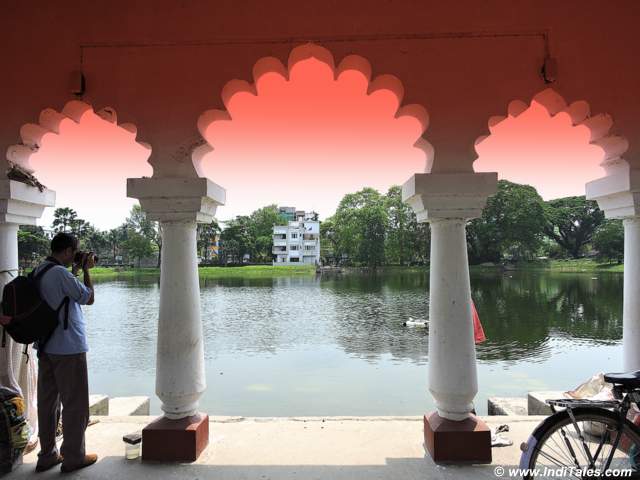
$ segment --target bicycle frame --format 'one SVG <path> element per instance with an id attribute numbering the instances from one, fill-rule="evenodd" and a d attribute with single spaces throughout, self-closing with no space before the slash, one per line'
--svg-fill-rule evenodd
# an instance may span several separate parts
<path id="1" fill-rule="evenodd" d="M 625 424 L 640 436 L 640 428 L 627 420 L 627 415 L 632 404 L 640 405 L 640 391 L 636 390 L 626 391 L 620 386 L 614 386 L 613 392 L 615 400 L 609 401 L 578 400 L 570 399 L 547 400 L 553 414 L 536 427 L 526 442 L 521 445 L 522 452 L 520 462 L 520 468 L 525 470 L 529 468 L 531 457 L 535 450 L 538 442 L 536 434 L 541 430 L 546 430 L 557 422 L 557 414 L 562 412 L 557 407 L 565 409 L 580 440 L 589 464 L 588 468 L 593 469 L 597 458 L 606 442 L 606 437 L 604 435 L 593 457 L 575 418 L 573 408 L 588 407 L 601 409 L 609 412 L 613 410 L 618 419 L 617 434 L 613 441 L 611 451 L 604 467 L 605 472 L 610 466 L 615 452 L 619 444 L 622 434 L 622 428 Z M 576 454 L 563 428 L 560 431 L 576 466 L 580 467 Z"/>

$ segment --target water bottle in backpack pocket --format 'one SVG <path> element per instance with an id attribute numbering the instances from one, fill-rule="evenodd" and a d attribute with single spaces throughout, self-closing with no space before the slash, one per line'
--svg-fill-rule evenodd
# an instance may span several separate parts
<path id="1" fill-rule="evenodd" d="M 6 333 L 17 343 L 26 344 L 24 352 L 28 362 L 27 348 L 30 343 L 38 342 L 40 351 L 42 349 L 58 325 L 59 313 L 61 309 L 65 307 L 64 322 L 64 329 L 68 328 L 69 297 L 65 297 L 57 309 L 53 309 L 41 298 L 39 286 L 41 279 L 56 263 L 47 263 L 36 275 L 33 271 L 28 276 L 19 276 L 4 286 L 2 294 L 2 314 L 12 318 L 7 325 L 3 325 L 2 347 L 6 347 Z"/>

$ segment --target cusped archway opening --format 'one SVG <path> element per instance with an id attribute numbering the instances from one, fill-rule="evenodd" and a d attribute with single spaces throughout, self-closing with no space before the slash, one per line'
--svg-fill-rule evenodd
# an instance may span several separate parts
<path id="1" fill-rule="evenodd" d="M 547 89 L 535 95 L 529 104 L 519 100 L 509 103 L 507 115 L 491 117 L 488 122 L 490 134 L 477 139 L 475 149 L 479 156 L 474 165 L 475 171 L 497 171 L 500 179 L 533 186 L 545 200 L 571 196 L 585 195 L 585 184 L 617 169 L 629 167 L 622 157 L 628 146 L 627 140 L 612 133 L 613 121 L 609 114 L 591 114 L 589 104 L 582 100 L 568 104 L 555 90 Z"/>
<path id="2" fill-rule="evenodd" d="M 199 119 L 198 127 L 207 144 L 195 151 L 194 160 L 200 175 L 213 178 L 227 189 L 227 206 L 219 209 L 221 218 L 250 213 L 255 208 L 274 203 L 316 210 L 323 216 L 332 215 L 343 194 L 358 190 L 366 186 L 385 191 L 390 185 L 402 183 L 413 173 L 430 169 L 433 157 L 431 147 L 422 136 L 428 125 L 428 112 L 420 105 L 402 105 L 403 89 L 401 82 L 392 75 L 379 75 L 372 78 L 371 66 L 366 59 L 355 55 L 344 57 L 336 67 L 332 53 L 320 46 L 309 44 L 292 49 L 287 66 L 275 58 L 269 57 L 258 60 L 253 69 L 253 83 L 238 79 L 228 82 L 221 94 L 225 109 L 206 110 Z"/>
<path id="3" fill-rule="evenodd" d="M 7 157 L 10 163 L 27 172 L 33 173 L 39 182 L 56 192 L 56 207 L 69 207 L 76 211 L 79 218 L 83 218 L 102 230 L 113 228 L 122 224 L 137 201 L 126 197 L 126 177 L 152 176 L 152 167 L 146 162 L 152 149 L 149 145 L 136 141 L 137 127 L 131 123 L 118 124 L 116 111 L 108 107 L 96 112 L 91 106 L 83 102 L 74 100 L 67 103 L 60 112 L 50 108 L 42 110 L 37 123 L 24 124 L 20 131 L 22 143 L 8 148 Z M 54 208 L 47 208 L 39 223 L 46 228 L 52 224 Z"/>

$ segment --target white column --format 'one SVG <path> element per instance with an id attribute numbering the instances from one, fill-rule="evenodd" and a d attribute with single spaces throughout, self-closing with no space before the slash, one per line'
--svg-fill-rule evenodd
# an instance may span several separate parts
<path id="1" fill-rule="evenodd" d="M 168 418 L 177 419 L 196 414 L 199 400 L 206 388 L 202 326 L 200 312 L 200 295 L 197 260 L 196 221 L 185 222 L 162 222 L 163 254 L 161 260 L 160 298 L 157 351 L 156 393 L 162 402 L 162 409 Z"/>
<path id="2" fill-rule="evenodd" d="M 19 225 L 14 223 L 0 223 L 0 273 L 0 288 L 0 292 L 7 283 L 17 276 L 18 270 L 18 239 L 17 234 Z"/>
<path id="3" fill-rule="evenodd" d="M 427 173 L 415 175 L 403 185 L 403 200 L 410 204 L 416 213 L 418 222 L 431 222 L 430 294 L 429 319 L 429 389 L 435 401 L 439 416 L 448 420 L 459 421 L 466 419 L 473 408 L 472 402 L 478 390 L 475 346 L 473 334 L 470 286 L 466 237 L 466 220 L 480 216 L 489 195 L 495 193 L 497 184 L 497 173 L 447 173 L 435 174 Z"/>
<path id="4" fill-rule="evenodd" d="M 0 296 L 5 285 L 18 275 L 18 243 L 17 234 L 19 225 L 14 223 L 0 223 L 0 273 Z M 16 343 L 7 335 L 5 348 L 0 348 L 0 384 L 13 389 L 19 392 L 25 396 L 19 383 L 21 368 L 21 359 L 23 346 Z M 37 419 L 37 416 L 30 419 L 30 423 Z"/>
<path id="5" fill-rule="evenodd" d="M 624 218 L 624 295 L 623 318 L 623 355 L 625 371 L 631 371 L 640 370 L 640 217 Z"/>
<path id="6" fill-rule="evenodd" d="M 196 222 L 210 223 L 218 205 L 224 204 L 226 191 L 206 178 L 140 178 L 127 180 L 127 196 L 139 199 L 142 209 L 146 212 L 149 219 L 159 221 L 162 227 L 162 248 L 156 377 L 156 393 L 162 402 L 162 408 L 167 419 L 176 420 L 197 414 L 198 402 L 206 388 L 204 361 L 203 333 L 200 311 L 200 294 L 197 257 Z"/>
<path id="7" fill-rule="evenodd" d="M 626 162 L 620 160 L 607 167 L 605 164 L 606 176 L 586 184 L 586 197 L 591 200 L 597 200 L 600 209 L 604 211 L 607 218 L 622 219 L 624 224 L 624 289 L 623 312 L 623 363 L 622 368 L 626 371 L 640 370 L 640 170 L 630 168 Z"/>
<path id="8" fill-rule="evenodd" d="M 434 398 L 439 415 L 450 420 L 464 420 L 473 408 L 472 402 L 478 390 L 475 347 L 472 322 L 470 286 L 466 239 L 465 219 L 438 219 L 431 221 L 430 303 L 429 308 L 429 389 Z"/>
<path id="9" fill-rule="evenodd" d="M 18 252 L 18 233 L 19 225 L 35 225 L 37 219 L 41 217 L 45 207 L 55 205 L 55 192 L 45 189 L 41 191 L 36 188 L 4 177 L 0 182 L 0 270 L 7 273 L 0 273 L 0 294 L 6 284 L 17 276 L 19 263 Z M 25 346 L 16 343 L 8 336 L 6 348 L 0 348 L 0 384 L 12 387 L 21 393 L 25 402 L 26 415 L 32 429 L 32 435 L 29 442 L 33 444 L 37 439 L 38 427 L 35 384 L 37 384 L 36 370 L 33 366 L 33 360 L 28 365 L 24 362 L 22 353 Z M 30 351 L 31 358 L 35 358 Z"/>

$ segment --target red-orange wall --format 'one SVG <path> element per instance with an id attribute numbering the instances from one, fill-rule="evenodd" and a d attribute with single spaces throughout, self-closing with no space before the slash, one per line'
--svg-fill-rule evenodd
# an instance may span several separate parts
<path id="1" fill-rule="evenodd" d="M 549 32 L 551 54 L 559 61 L 558 81 L 552 85 L 567 101 L 588 100 L 593 113 L 607 112 L 614 116 L 616 132 L 629 138 L 631 145 L 626 157 L 640 168 L 640 41 L 638 34 L 640 11 L 639 1 L 515 0 L 472 1 L 378 0 L 268 1 L 246 0 L 224 1 L 2 1 L 0 5 L 0 107 L 0 152 L 18 141 L 21 124 L 35 121 L 44 107 L 59 109 L 73 96 L 69 93 L 69 75 L 80 67 L 80 54 L 88 86 L 83 99 L 98 108 L 109 105 L 117 109 L 119 121 L 136 123 L 139 139 L 153 144 L 152 163 L 180 159 L 179 147 L 197 140 L 196 121 L 202 110 L 223 107 L 219 92 L 228 79 L 239 78 L 252 81 L 251 68 L 258 58 L 273 54 L 285 63 L 291 47 L 310 39 L 332 50 L 337 63 L 346 54 L 357 53 L 369 59 L 375 74 L 391 73 L 399 77 L 405 86 L 405 103 L 421 103 L 431 114 L 426 136 L 435 148 L 437 169 L 468 169 L 474 157 L 472 146 L 476 137 L 486 132 L 486 120 L 493 115 L 504 115 L 509 101 L 518 98 L 527 101 L 545 86 L 538 72 L 544 58 L 544 42 L 536 32 Z M 482 38 L 455 34 L 462 32 L 496 33 Z M 410 38 L 418 34 L 436 38 Z"/>

